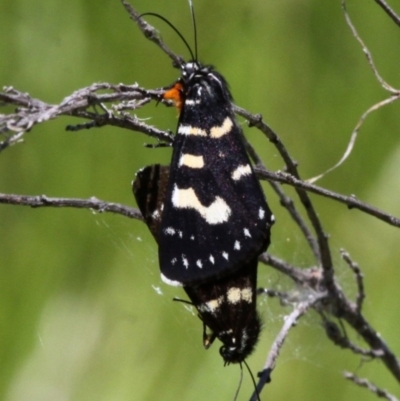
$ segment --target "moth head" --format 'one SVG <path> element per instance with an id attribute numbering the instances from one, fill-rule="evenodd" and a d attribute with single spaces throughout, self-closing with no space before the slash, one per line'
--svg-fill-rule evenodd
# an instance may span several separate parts
<path id="1" fill-rule="evenodd" d="M 258 341 L 261 328 L 260 319 L 257 317 L 251 320 L 248 325 L 243 328 L 238 335 L 233 335 L 232 333 L 228 336 L 219 335 L 219 338 L 223 343 L 219 351 L 224 361 L 225 365 L 232 363 L 241 363 L 253 352 Z"/>
<path id="2" fill-rule="evenodd" d="M 185 82 L 189 82 L 194 76 L 202 67 L 198 62 L 194 61 L 190 61 L 182 65 L 181 68 L 182 80 Z"/>
<path id="3" fill-rule="evenodd" d="M 226 102 L 230 103 L 232 99 L 228 85 L 224 77 L 214 69 L 214 67 L 210 65 L 203 65 L 196 61 L 191 61 L 181 65 L 181 77 L 179 81 L 182 85 L 184 89 L 184 97 L 200 100 L 205 99 L 209 104 L 214 102 L 220 106 Z"/>

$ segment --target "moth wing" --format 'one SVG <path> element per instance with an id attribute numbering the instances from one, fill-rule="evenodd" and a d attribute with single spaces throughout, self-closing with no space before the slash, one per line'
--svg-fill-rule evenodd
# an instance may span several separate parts
<path id="1" fill-rule="evenodd" d="M 267 204 L 261 187 L 254 173 L 240 136 L 239 128 L 234 123 L 230 131 L 218 138 L 202 137 L 194 135 L 177 135 L 174 150 L 159 234 L 159 254 L 160 266 L 164 281 L 171 284 L 193 285 L 232 273 L 256 257 L 266 249 L 269 244 L 269 233 L 272 222 L 272 214 Z"/>

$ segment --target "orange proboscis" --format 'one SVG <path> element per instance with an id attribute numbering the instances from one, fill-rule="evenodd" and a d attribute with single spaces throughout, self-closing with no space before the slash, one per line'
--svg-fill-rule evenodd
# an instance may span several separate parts
<path id="1" fill-rule="evenodd" d="M 163 98 L 168 100 L 172 100 L 179 111 L 181 111 L 183 103 L 183 95 L 182 97 L 183 91 L 183 87 L 181 83 L 177 82 L 178 83 L 175 83 L 173 87 L 168 90 L 163 94 Z"/>

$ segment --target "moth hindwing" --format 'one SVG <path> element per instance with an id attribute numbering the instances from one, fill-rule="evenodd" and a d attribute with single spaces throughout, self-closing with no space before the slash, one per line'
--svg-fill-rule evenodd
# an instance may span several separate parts
<path id="1" fill-rule="evenodd" d="M 269 246 L 270 228 L 273 222 L 273 217 L 252 167 L 241 137 L 241 131 L 235 120 L 232 105 L 232 99 L 225 79 L 210 66 L 204 66 L 197 62 L 190 62 L 181 66 L 182 74 L 181 78 L 164 92 L 164 98 L 174 100 L 180 111 L 179 123 L 173 146 L 173 152 L 158 239 L 160 268 L 163 280 L 171 285 L 196 285 L 232 274 L 253 260 Z"/>

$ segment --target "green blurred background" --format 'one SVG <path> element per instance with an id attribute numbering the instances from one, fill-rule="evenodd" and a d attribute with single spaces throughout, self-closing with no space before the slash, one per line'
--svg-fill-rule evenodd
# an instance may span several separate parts
<path id="1" fill-rule="evenodd" d="M 0 205 L 0 399 L 8 401 L 203 400 L 232 400 L 240 375 L 238 366 L 223 367 L 217 343 L 206 353 L 201 344 L 201 322 L 182 305 L 171 301 L 173 296 L 184 296 L 181 290 L 163 285 L 159 277 L 156 245 L 142 223 L 117 216 L 72 209 L 37 209 Z M 253 0 L 240 2 L 195 0 L 201 61 L 215 65 L 229 82 L 237 104 L 260 114 L 277 131 L 295 159 L 304 178 L 315 176 L 333 165 L 343 153 L 356 122 L 366 109 L 385 97 L 344 20 L 339 0 Z M 95 82 L 136 83 L 149 88 L 165 86 L 179 77 L 166 56 L 142 36 L 118 0 L 1 0 L 0 5 L 0 86 L 11 85 L 44 101 L 56 103 L 74 91 Z M 24 137 L 26 141 L 1 153 L 0 193 L 11 193 L 86 198 L 90 196 L 134 206 L 130 185 L 136 170 L 149 163 L 169 161 L 170 150 L 142 148 L 151 139 L 136 133 L 108 127 L 73 133 L 65 131 L 65 125 L 82 122 L 71 118 L 61 118 L 36 127 Z M 331 243 L 336 267 L 343 288 L 353 296 L 355 292 L 354 280 L 340 259 L 338 249 L 346 248 L 364 271 L 367 296 L 364 313 L 396 353 L 400 355 L 399 325 L 400 239 L 399 230 L 335 202 L 312 196 Z M 310 313 L 291 333 L 262 399 L 333 400 L 376 399 L 371 394 L 341 379 L 342 369 L 351 370 L 392 391 L 399 387 L 379 362 L 365 362 L 333 346 L 325 337 L 317 315 Z M 399 217 L 400 213 L 400 105 L 393 104 L 371 115 L 363 126 L 353 154 L 345 164 L 318 183 L 332 190 L 356 196 Z M 348 8 L 359 31 L 373 53 L 381 74 L 394 86 L 400 87 L 400 31 L 373 1 L 349 0 Z M 313 263 L 309 249 L 266 184 L 268 197 L 277 219 L 269 252 L 306 268 Z M 259 300 L 265 326 L 258 350 L 247 360 L 255 373 L 261 368 L 271 344 L 290 308 L 282 308 L 276 300 Z M 176 25 L 191 43 L 193 30 L 186 0 L 131 0 L 139 12 L 158 12 Z M 139 115 L 158 127 L 176 129 L 176 110 L 149 104 Z M 284 167 L 274 147 L 257 131 L 246 129 L 246 133 L 271 170 Z M 292 284 L 273 270 L 260 266 L 260 285 L 287 290 Z M 187 54 L 179 38 L 162 21 L 152 20 L 170 47 L 187 58 Z M 246 372 L 239 399 L 247 400 L 253 387 Z M 400 13 L 400 0 L 390 2 Z"/>

